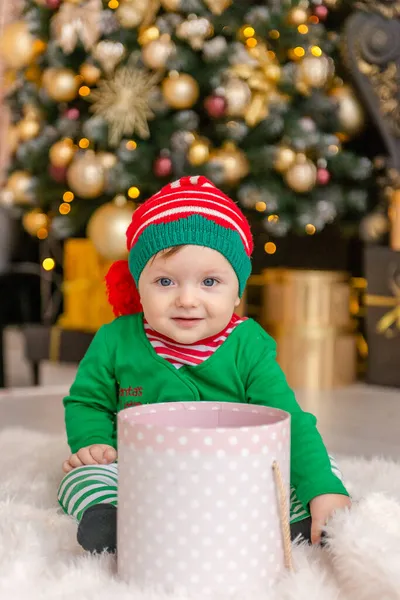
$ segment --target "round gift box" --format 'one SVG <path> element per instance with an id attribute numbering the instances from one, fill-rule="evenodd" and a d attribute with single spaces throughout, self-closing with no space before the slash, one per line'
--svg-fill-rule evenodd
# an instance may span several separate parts
<path id="1" fill-rule="evenodd" d="M 125 409 L 118 414 L 118 462 L 119 466 L 118 515 L 118 571 L 121 578 L 142 587 L 150 586 L 170 591 L 179 589 L 191 594 L 230 596 L 244 591 L 264 592 L 272 586 L 285 568 L 280 502 L 273 464 L 279 465 L 286 494 L 285 511 L 289 510 L 290 414 L 264 406 L 233 403 L 201 402 L 177 402 L 146 405 Z"/>

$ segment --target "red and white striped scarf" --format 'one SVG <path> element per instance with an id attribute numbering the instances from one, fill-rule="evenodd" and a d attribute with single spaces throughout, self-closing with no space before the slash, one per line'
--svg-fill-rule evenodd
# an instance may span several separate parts
<path id="1" fill-rule="evenodd" d="M 234 314 L 231 320 L 225 329 L 214 336 L 199 341 L 194 344 L 187 345 L 181 344 L 153 330 L 145 319 L 144 322 L 144 328 L 146 335 L 152 346 L 157 354 L 169 362 L 178 369 L 185 365 L 189 365 L 193 366 L 201 364 L 206 360 L 221 346 L 236 327 L 246 319 Z"/>

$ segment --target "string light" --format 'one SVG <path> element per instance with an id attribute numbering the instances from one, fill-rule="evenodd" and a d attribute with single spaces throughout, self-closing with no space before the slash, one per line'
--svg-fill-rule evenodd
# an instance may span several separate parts
<path id="1" fill-rule="evenodd" d="M 318 57 L 320 57 L 322 55 L 322 51 L 320 47 L 316 46 L 312 46 L 311 51 L 312 55 Z"/>
<path id="2" fill-rule="evenodd" d="M 59 210 L 60 214 L 65 215 L 66 215 L 71 211 L 71 207 L 70 204 L 66 203 L 62 203 L 59 208 Z"/>
<path id="3" fill-rule="evenodd" d="M 260 201 L 255 204 L 255 207 L 258 212 L 264 212 L 266 210 L 267 206 L 265 202 L 261 201 Z"/>
<path id="4" fill-rule="evenodd" d="M 46 44 L 41 40 L 35 40 L 35 41 L 33 45 L 33 50 L 35 54 L 40 54 L 44 52 L 46 48 Z"/>
<path id="5" fill-rule="evenodd" d="M 279 39 L 280 35 L 280 32 L 277 30 L 271 30 L 269 33 L 269 37 L 274 40 Z"/>
<path id="6" fill-rule="evenodd" d="M 298 32 L 301 34 L 307 34 L 309 30 L 308 26 L 304 24 L 302 24 L 298 26 Z"/>
<path id="7" fill-rule="evenodd" d="M 43 227 L 42 227 L 37 231 L 37 235 L 36 233 L 38 239 L 43 240 L 47 238 L 48 236 L 48 232 L 47 228 Z"/>
<path id="8" fill-rule="evenodd" d="M 277 249 L 276 244 L 272 242 L 267 242 L 264 247 L 264 249 L 267 254 L 271 254 L 271 255 L 275 253 Z"/>
<path id="9" fill-rule="evenodd" d="M 63 194 L 63 198 L 64 202 L 68 202 L 68 203 L 73 201 L 74 200 L 74 196 L 73 192 L 69 191 L 68 191 Z"/>
<path id="10" fill-rule="evenodd" d="M 316 231 L 316 227 L 312 224 L 307 224 L 305 228 L 306 233 L 309 235 L 314 235 Z"/>
<path id="11" fill-rule="evenodd" d="M 315 15 L 311 15 L 309 18 L 309 22 L 313 24 L 318 24 L 319 22 L 319 18 Z"/>
<path id="12" fill-rule="evenodd" d="M 135 150 L 137 147 L 137 143 L 133 140 L 129 140 L 126 144 L 126 148 L 129 150 Z"/>
<path id="13" fill-rule="evenodd" d="M 254 28 L 250 26 L 245 26 L 244 30 L 243 28 L 243 33 L 244 37 L 249 38 L 254 36 L 255 32 Z"/>
<path id="14" fill-rule="evenodd" d="M 305 54 L 305 50 L 303 47 L 297 46 L 299 47 L 294 48 L 293 53 L 296 57 L 300 58 L 304 56 Z"/>
<path id="15" fill-rule="evenodd" d="M 128 196 L 133 199 L 134 199 L 138 198 L 140 194 L 140 190 L 135 186 L 132 186 L 128 191 Z"/>
<path id="16" fill-rule="evenodd" d="M 42 266 L 44 270 L 49 271 L 53 270 L 55 267 L 55 262 L 53 258 L 47 257 L 49 258 L 45 258 L 42 263 Z"/>
<path id="17" fill-rule="evenodd" d="M 274 60 L 276 57 L 276 53 L 271 50 L 270 49 L 267 53 L 268 57 L 272 60 Z"/>
<path id="18" fill-rule="evenodd" d="M 85 85 L 79 88 L 79 95 L 83 97 L 90 95 L 91 91 L 89 87 Z"/>
<path id="19" fill-rule="evenodd" d="M 268 216 L 268 222 L 273 223 L 277 223 L 279 220 L 279 216 L 275 214 L 273 214 Z"/>
<path id="20" fill-rule="evenodd" d="M 250 48 L 254 48 L 257 44 L 258 43 L 256 39 L 254 38 L 248 38 L 246 41 L 246 45 Z"/>
<path id="21" fill-rule="evenodd" d="M 115 9 L 119 7 L 119 3 L 118 0 L 110 0 L 108 3 L 108 7 L 111 9 Z"/>
<path id="22" fill-rule="evenodd" d="M 88 139 L 86 138 L 82 138 L 79 142 L 79 147 L 82 149 L 87 149 L 89 147 L 90 143 Z"/>

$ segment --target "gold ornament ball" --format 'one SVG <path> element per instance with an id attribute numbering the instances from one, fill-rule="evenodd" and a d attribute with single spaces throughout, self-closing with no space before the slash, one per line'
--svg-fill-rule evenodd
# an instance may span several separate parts
<path id="1" fill-rule="evenodd" d="M 294 163 L 296 159 L 296 154 L 290 147 L 286 146 L 280 146 L 277 150 L 274 162 L 274 167 L 277 172 L 283 173 L 287 171 Z"/>
<path id="2" fill-rule="evenodd" d="M 73 158 L 76 150 L 71 140 L 60 140 L 53 145 L 50 149 L 49 153 L 49 157 L 52 164 L 56 167 L 65 167 L 69 165 Z"/>
<path id="3" fill-rule="evenodd" d="M 26 117 L 20 121 L 18 125 L 18 132 L 20 140 L 25 141 L 31 140 L 36 137 L 39 133 L 41 127 L 39 121 L 34 118 Z"/>
<path id="4" fill-rule="evenodd" d="M 31 190 L 32 182 L 32 177 L 30 173 L 22 170 L 19 170 L 12 173 L 9 178 L 6 184 L 6 189 L 12 192 L 14 199 L 15 203 L 20 204 L 31 204 L 34 198 Z"/>
<path id="5" fill-rule="evenodd" d="M 200 91 L 197 81 L 191 76 L 180 72 L 179 74 L 171 75 L 163 80 L 162 85 L 162 92 L 165 100 L 170 107 L 179 110 L 191 108 L 196 102 L 199 96 Z"/>
<path id="6" fill-rule="evenodd" d="M 39 230 L 44 228 L 48 230 L 49 220 L 48 216 L 39 209 L 34 209 L 24 214 L 22 221 L 24 229 L 32 236 L 36 236 Z"/>
<path id="7" fill-rule="evenodd" d="M 140 2 L 129 2 L 125 3 L 121 3 L 116 11 L 116 16 L 122 27 L 130 29 L 135 28 L 140 25 L 143 19 L 145 13 L 146 7 Z"/>
<path id="8" fill-rule="evenodd" d="M 180 6 L 180 0 L 161 0 L 161 4 L 163 8 L 167 11 L 172 12 L 178 11 Z"/>
<path id="9" fill-rule="evenodd" d="M 13 154 L 16 150 L 18 146 L 19 140 L 19 133 L 18 126 L 14 126 L 10 125 L 7 131 L 6 138 L 6 142 L 8 150 Z"/>
<path id="10" fill-rule="evenodd" d="M 287 184 L 293 191 L 300 193 L 306 193 L 311 191 L 314 187 L 316 183 L 317 169 L 313 162 L 304 157 L 298 157 L 296 161 L 286 172 L 284 177 Z"/>
<path id="11" fill-rule="evenodd" d="M 360 234 L 362 239 L 367 242 L 377 242 L 388 232 L 390 228 L 390 224 L 389 219 L 387 214 L 379 212 L 375 212 L 368 215 L 363 218 L 360 225 Z"/>
<path id="12" fill-rule="evenodd" d="M 43 82 L 45 88 L 50 98 L 57 102 L 70 102 L 76 98 L 80 85 L 80 81 L 73 70 L 66 68 L 52 68 L 45 71 Z"/>
<path id="13" fill-rule="evenodd" d="M 247 83 L 239 79 L 234 78 L 229 81 L 225 88 L 226 112 L 227 115 L 234 117 L 242 116 L 251 99 L 251 92 Z"/>
<path id="14" fill-rule="evenodd" d="M 25 67 L 31 63 L 35 56 L 35 38 L 30 34 L 27 23 L 23 21 L 16 21 L 6 26 L 0 38 L 0 55 L 2 56 L 7 67 L 18 69 Z"/>
<path id="15" fill-rule="evenodd" d="M 249 163 L 244 152 L 238 148 L 233 142 L 227 142 L 222 148 L 214 151 L 211 155 L 211 160 L 213 164 L 222 167 L 224 182 L 230 185 L 235 185 L 249 173 Z"/>
<path id="16" fill-rule="evenodd" d="M 112 168 L 116 165 L 117 161 L 117 156 L 114 154 L 110 152 L 100 152 L 96 154 L 96 156 L 98 161 L 104 169 L 108 170 Z"/>
<path id="17" fill-rule="evenodd" d="M 293 7 L 288 13 L 287 18 L 287 22 L 291 25 L 296 26 L 296 27 L 307 22 L 308 18 L 308 11 L 305 9 L 301 7 Z"/>
<path id="18" fill-rule="evenodd" d="M 334 75 L 334 69 L 330 60 L 325 56 L 316 57 L 311 55 L 305 57 L 298 65 L 298 81 L 308 86 L 315 88 L 323 88 Z"/>
<path id="19" fill-rule="evenodd" d="M 359 134 L 363 129 L 365 125 L 365 113 L 360 103 L 356 97 L 352 89 L 348 86 L 342 86 L 332 90 L 331 95 L 339 102 L 339 108 L 338 117 L 343 133 L 352 136 Z"/>
<path id="20" fill-rule="evenodd" d="M 80 74 L 84 80 L 87 85 L 92 86 L 96 84 L 99 80 L 101 76 L 101 70 L 93 64 L 88 63 L 84 63 L 80 69 Z"/>
<path id="21" fill-rule="evenodd" d="M 210 143 L 208 139 L 204 138 L 197 138 L 191 145 L 188 152 L 188 159 L 191 165 L 196 166 L 202 165 L 208 161 L 210 154 Z"/>
<path id="22" fill-rule="evenodd" d="M 174 49 L 173 42 L 168 34 L 164 34 L 157 40 L 153 40 L 144 46 L 142 52 L 142 58 L 145 65 L 150 68 L 155 70 L 165 68 L 168 59 L 171 55 Z"/>
<path id="23" fill-rule="evenodd" d="M 83 198 L 96 198 L 103 192 L 105 184 L 105 177 L 104 170 L 101 164 L 97 159 L 95 153 L 91 151 L 87 151 L 84 155 L 76 158 L 69 167 L 67 174 L 67 180 L 70 187 L 77 196 Z"/>
<path id="24" fill-rule="evenodd" d="M 118 260 L 126 258 L 127 254 L 126 239 L 126 230 L 131 222 L 133 213 L 135 209 L 135 203 L 126 200 L 124 196 L 118 196 L 114 201 L 103 205 L 95 211 L 88 223 L 87 232 L 87 236 L 92 242 L 100 256 L 106 260 Z"/>

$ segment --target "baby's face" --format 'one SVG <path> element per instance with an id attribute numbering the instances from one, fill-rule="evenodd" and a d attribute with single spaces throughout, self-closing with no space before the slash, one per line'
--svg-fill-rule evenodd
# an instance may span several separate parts
<path id="1" fill-rule="evenodd" d="M 182 344 L 192 344 L 218 333 L 228 325 L 235 308 L 240 302 L 238 295 L 238 279 L 232 267 L 222 254 L 210 248 L 189 245 L 181 248 L 171 256 L 166 256 L 167 250 L 158 254 L 148 262 L 139 279 L 138 287 L 145 318 L 154 330 Z"/>

